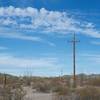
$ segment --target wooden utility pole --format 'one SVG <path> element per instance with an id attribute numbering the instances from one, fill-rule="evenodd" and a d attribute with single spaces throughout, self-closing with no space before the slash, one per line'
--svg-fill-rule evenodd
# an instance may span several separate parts
<path id="1" fill-rule="evenodd" d="M 4 81 L 3 85 L 4 83 L 4 89 L 6 87 L 7 81 L 7 76 L 8 75 L 4 74 Z"/>
<path id="2" fill-rule="evenodd" d="M 3 96 L 3 100 L 6 100 L 7 96 L 6 98 L 6 88 L 7 80 L 7 76 L 8 75 L 4 74 L 3 83 L 3 87 L 4 91 Z"/>
<path id="3" fill-rule="evenodd" d="M 80 41 L 76 40 L 76 36 L 74 32 L 73 36 L 73 40 L 69 42 L 71 42 L 73 46 L 73 87 L 76 88 L 76 43 Z"/>

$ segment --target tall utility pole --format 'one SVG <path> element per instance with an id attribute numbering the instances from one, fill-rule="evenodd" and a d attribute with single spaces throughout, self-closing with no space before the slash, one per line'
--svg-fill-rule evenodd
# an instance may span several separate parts
<path id="1" fill-rule="evenodd" d="M 74 32 L 73 36 L 73 40 L 69 42 L 71 42 L 73 46 L 73 87 L 76 88 L 76 43 L 80 41 L 76 40 L 76 36 Z"/>
<path id="2" fill-rule="evenodd" d="M 7 80 L 7 76 L 8 75 L 4 74 L 3 79 L 3 88 L 5 89 L 6 88 Z"/>
<path id="3" fill-rule="evenodd" d="M 6 100 L 6 88 L 7 80 L 7 76 L 8 75 L 4 74 L 3 83 L 4 94 L 3 95 L 3 100 Z"/>

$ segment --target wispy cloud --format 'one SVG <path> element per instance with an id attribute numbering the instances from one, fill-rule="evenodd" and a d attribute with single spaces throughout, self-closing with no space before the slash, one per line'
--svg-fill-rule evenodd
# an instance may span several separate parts
<path id="1" fill-rule="evenodd" d="M 53 47 L 56 46 L 55 43 L 52 42 L 44 39 L 38 36 L 30 35 L 31 34 L 26 34 L 22 31 L 23 32 L 18 31 L 17 33 L 16 29 L 14 32 L 14 30 L 10 30 L 6 28 L 0 28 L 0 37 L 13 39 L 24 40 L 34 42 L 38 42 L 46 44 Z"/>
<path id="2" fill-rule="evenodd" d="M 92 54 L 87 56 L 89 57 L 87 59 L 94 63 L 94 64 L 97 63 L 95 64 L 100 64 L 100 55 L 98 54 L 93 54 L 95 55 Z"/>
<path id="3" fill-rule="evenodd" d="M 86 54 L 88 53 L 84 53 L 79 55 L 80 57 L 81 58 L 92 63 L 89 64 L 96 64 L 94 65 L 100 64 L 100 54 L 95 53 L 91 54 L 92 53 Z"/>
<path id="4" fill-rule="evenodd" d="M 26 67 L 33 68 L 44 68 L 47 67 L 45 68 L 53 67 L 51 68 L 55 67 L 58 67 L 59 66 L 58 63 L 59 62 L 57 58 L 51 57 L 45 57 L 31 58 L 25 58 L 17 57 L 10 55 L 4 54 L 0 54 L 0 65 L 5 66 L 9 66 L 7 67 L 13 66 L 11 67 L 16 67 L 21 68 L 19 67 L 26 68 Z"/>
<path id="5" fill-rule="evenodd" d="M 99 41 L 98 41 L 91 41 L 91 44 L 98 45 L 99 47 L 100 43 Z"/>
<path id="6" fill-rule="evenodd" d="M 31 30 L 41 32 L 49 33 L 53 32 L 51 33 L 56 33 L 65 34 L 69 32 L 70 34 L 70 32 L 83 33 L 83 34 L 91 36 L 91 37 L 100 38 L 100 31 L 96 29 L 94 24 L 91 22 L 90 22 L 79 20 L 76 18 L 72 17 L 72 15 L 68 12 L 51 11 L 49 11 L 44 8 L 42 8 L 39 10 L 35 8 L 30 7 L 24 8 L 16 8 L 12 6 L 8 6 L 10 7 L 1 7 L 0 10 L 0 24 L 1 24 L 0 26 L 14 28 L 20 29 Z M 32 39 L 34 38 L 29 38 Z M 26 38 L 25 36 L 24 38 Z M 27 39 L 29 39 L 28 37 Z"/>
<path id="7" fill-rule="evenodd" d="M 0 46 L 0 50 L 7 50 L 9 48 L 2 46 Z"/>
<path id="8" fill-rule="evenodd" d="M 20 32 L 16 32 L 16 29 L 15 31 L 4 28 L 0 28 L 0 37 L 11 38 L 13 38 L 22 40 L 35 41 L 41 41 L 43 40 L 39 37 L 35 36 L 31 36 L 24 34 Z"/>

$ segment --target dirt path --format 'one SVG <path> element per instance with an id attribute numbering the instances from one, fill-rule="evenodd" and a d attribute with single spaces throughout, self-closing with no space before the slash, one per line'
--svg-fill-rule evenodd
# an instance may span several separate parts
<path id="1" fill-rule="evenodd" d="M 31 100 L 52 100 L 52 94 L 39 93 L 34 93 L 32 97 L 34 98 Z"/>
<path id="2" fill-rule="evenodd" d="M 26 92 L 26 96 L 25 94 L 24 100 L 53 100 L 53 96 L 52 93 L 34 93 L 31 87 L 25 87 L 24 89 Z"/>

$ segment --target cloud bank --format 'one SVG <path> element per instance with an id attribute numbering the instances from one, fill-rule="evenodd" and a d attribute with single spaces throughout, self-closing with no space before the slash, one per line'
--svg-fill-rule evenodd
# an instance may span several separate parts
<path id="1" fill-rule="evenodd" d="M 0 10 L 0 27 L 7 27 L 11 28 L 20 29 L 36 31 L 43 33 L 54 33 L 65 34 L 73 32 L 80 33 L 85 33 L 83 34 L 88 35 L 92 37 L 99 38 L 100 38 L 100 31 L 96 29 L 94 24 L 91 22 L 89 22 L 83 21 L 73 17 L 67 12 L 51 11 L 49 11 L 44 8 L 42 8 L 39 10 L 35 8 L 30 7 L 24 8 L 16 8 L 12 6 L 8 6 L 10 7 L 1 7 Z"/>

